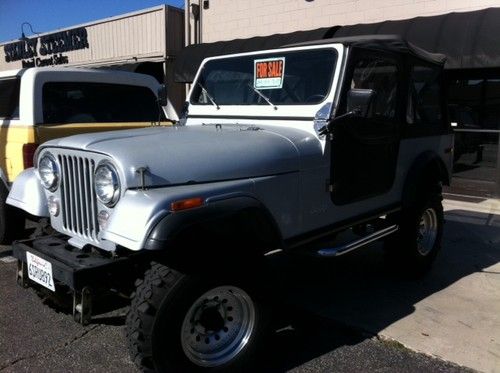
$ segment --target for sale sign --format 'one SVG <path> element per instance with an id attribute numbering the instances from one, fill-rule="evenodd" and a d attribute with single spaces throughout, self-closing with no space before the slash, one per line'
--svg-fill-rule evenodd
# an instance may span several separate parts
<path id="1" fill-rule="evenodd" d="M 254 87 L 257 89 L 281 89 L 283 85 L 284 76 L 285 68 L 285 57 L 279 57 L 275 58 L 260 59 L 254 60 Z"/>

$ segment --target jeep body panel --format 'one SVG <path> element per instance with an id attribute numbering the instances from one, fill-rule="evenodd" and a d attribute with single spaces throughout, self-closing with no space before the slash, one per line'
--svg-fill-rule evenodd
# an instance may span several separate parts
<path id="1" fill-rule="evenodd" d="M 46 195 L 43 187 L 41 184 L 34 168 L 30 168 L 21 172 L 21 173 L 16 179 L 16 183 L 14 183 L 7 198 L 7 203 L 20 209 L 34 216 L 43 217 L 49 217 Z"/>
<path id="2" fill-rule="evenodd" d="M 255 201 L 263 206 L 266 202 L 266 209 L 279 232 L 289 233 L 295 231 L 299 220 L 295 219 L 297 212 L 297 205 L 289 204 L 289 194 L 278 193 L 281 188 L 288 184 L 294 175 L 279 176 L 211 183 L 210 187 L 206 184 L 192 185 L 185 187 L 160 188 L 143 191 L 127 191 L 123 199 L 124 203 L 117 207 L 110 219 L 108 228 L 102 232 L 102 238 L 111 241 L 135 251 L 145 248 L 158 250 L 158 246 L 148 246 L 145 241 L 151 237 L 151 232 L 161 224 L 164 217 L 182 215 L 185 222 L 193 222 L 200 212 L 221 201 L 231 202 L 243 198 Z M 171 211 L 171 202 L 202 196 L 204 200 L 203 205 L 194 209 L 178 212 Z M 266 188 L 277 187 L 276 192 L 261 202 L 255 184 L 265 184 Z M 182 227 L 176 225 L 170 228 L 164 227 L 161 228 L 173 234 Z M 155 239 L 167 241 L 168 237 L 161 236 Z M 174 223 L 173 218 L 165 224 Z M 297 188 L 293 194 L 298 195 Z M 138 218 L 130 219 L 130 215 Z M 194 218 L 189 218 L 190 214 Z"/>
<path id="3" fill-rule="evenodd" d="M 180 127 L 156 127 L 126 131 L 79 135 L 56 140 L 44 144 L 39 153 L 54 146 L 71 149 L 80 149 L 105 155 L 113 159 L 125 178 L 124 183 L 129 188 L 141 187 L 141 181 L 136 172 L 139 167 L 147 167 L 145 178 L 146 186 L 151 187 L 209 182 L 260 176 L 274 175 L 298 171 L 302 168 L 313 167 L 320 149 L 318 141 L 302 130 L 269 126 L 201 125 Z"/>

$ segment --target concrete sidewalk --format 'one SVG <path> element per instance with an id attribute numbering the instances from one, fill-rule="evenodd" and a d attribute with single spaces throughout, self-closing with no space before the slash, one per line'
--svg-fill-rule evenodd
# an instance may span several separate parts
<path id="1" fill-rule="evenodd" d="M 489 200 L 480 200 L 469 202 L 446 200 L 444 204 L 446 220 L 443 248 L 431 272 L 418 281 L 402 280 L 388 271 L 383 260 L 382 248 L 379 244 L 324 265 L 322 270 L 308 272 L 306 281 L 297 281 L 290 295 L 302 297 L 300 302 L 321 315 L 364 330 L 384 338 L 396 340 L 410 349 L 437 357 L 477 370 L 487 372 L 500 372 L 500 202 Z"/>
<path id="2" fill-rule="evenodd" d="M 396 340 L 414 350 L 437 356 L 464 366 L 486 372 L 500 372 L 500 203 L 493 200 L 483 200 L 475 202 L 466 202 L 448 199 L 444 203 L 447 224 L 445 230 L 444 252 L 428 281 L 449 279 L 452 272 L 461 271 L 463 276 L 447 286 L 416 303 L 414 312 L 381 330 L 379 334 Z"/>

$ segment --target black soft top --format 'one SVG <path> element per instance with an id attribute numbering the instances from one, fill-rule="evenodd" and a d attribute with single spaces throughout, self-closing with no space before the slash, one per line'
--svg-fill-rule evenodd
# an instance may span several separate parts
<path id="1" fill-rule="evenodd" d="M 283 46 L 283 48 L 288 47 L 308 46 L 337 43 L 349 46 L 353 46 L 368 49 L 389 50 L 400 53 L 410 54 L 418 58 L 434 64 L 444 65 L 446 61 L 446 56 L 442 54 L 428 52 L 418 47 L 396 35 L 359 35 L 361 36 L 340 37 L 336 38 L 324 39 L 299 43 Z"/>

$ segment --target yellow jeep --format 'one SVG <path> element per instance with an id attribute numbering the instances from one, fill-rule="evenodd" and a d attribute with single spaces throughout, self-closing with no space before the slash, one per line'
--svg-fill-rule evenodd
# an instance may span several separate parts
<path id="1" fill-rule="evenodd" d="M 154 123 L 159 123 L 166 118 L 177 120 L 176 112 L 168 101 L 163 109 L 158 103 L 157 95 L 161 85 L 152 76 L 122 71 L 86 69 L 79 68 L 48 67 L 13 70 L 0 73 L 0 243 L 6 243 L 19 236 L 24 229 L 24 217 L 4 203 L 12 182 L 21 171 L 32 166 L 34 153 L 38 145 L 50 139 L 86 132 L 93 132 L 149 126 Z M 166 121 L 162 124 L 171 124 Z"/>

